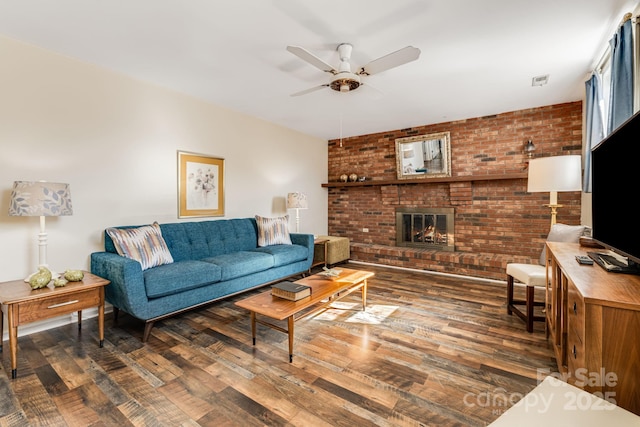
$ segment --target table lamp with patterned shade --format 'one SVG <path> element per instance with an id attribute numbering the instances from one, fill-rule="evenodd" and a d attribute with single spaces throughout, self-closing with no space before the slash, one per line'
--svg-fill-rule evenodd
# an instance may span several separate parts
<path id="1" fill-rule="evenodd" d="M 297 192 L 288 193 L 287 200 L 287 209 L 296 209 L 296 233 L 300 232 L 299 231 L 299 209 L 308 209 L 308 202 L 307 197 L 305 193 Z"/>
<path id="2" fill-rule="evenodd" d="M 14 183 L 10 201 L 9 216 L 40 216 L 40 232 L 38 236 L 39 246 L 39 267 L 45 267 L 49 269 L 47 262 L 47 234 L 45 228 L 45 216 L 54 216 L 73 215 L 69 184 L 40 181 L 16 181 Z M 31 275 L 24 280 L 29 281 Z"/>

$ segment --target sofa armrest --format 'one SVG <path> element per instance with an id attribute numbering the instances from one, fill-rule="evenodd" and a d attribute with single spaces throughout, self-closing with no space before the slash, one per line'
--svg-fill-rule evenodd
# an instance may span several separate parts
<path id="1" fill-rule="evenodd" d="M 140 263 L 134 260 L 109 252 L 97 252 L 91 254 L 91 272 L 96 275 L 112 282 L 105 289 L 105 297 L 107 301 L 116 307 L 136 317 L 136 307 L 143 307 L 148 301 L 145 288 L 143 275 Z"/>
<path id="2" fill-rule="evenodd" d="M 307 247 L 309 251 L 308 254 L 307 260 L 309 263 L 309 269 L 313 261 L 314 253 L 314 237 L 312 234 L 294 233 L 290 233 L 290 237 L 293 244 L 299 245 Z"/>

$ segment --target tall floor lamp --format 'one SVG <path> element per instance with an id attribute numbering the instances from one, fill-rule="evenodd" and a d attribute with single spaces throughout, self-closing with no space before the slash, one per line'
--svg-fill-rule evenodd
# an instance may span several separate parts
<path id="1" fill-rule="evenodd" d="M 551 209 L 551 225 L 556 224 L 557 209 L 562 206 L 557 203 L 557 192 L 582 191 L 581 168 L 581 156 L 577 155 L 568 155 L 566 156 L 544 157 L 530 160 L 528 171 L 528 192 L 550 192 L 550 202 L 547 206 Z"/>
<path id="2" fill-rule="evenodd" d="M 39 267 L 44 267 L 49 268 L 47 262 L 47 235 L 45 227 L 45 217 L 50 216 L 54 216 L 73 215 L 69 184 L 40 181 L 35 182 L 27 181 L 15 181 L 13 187 L 10 200 L 9 216 L 40 216 L 40 233 L 38 234 L 39 248 Z M 31 275 L 24 280 L 28 281 Z M 56 272 L 51 272 L 54 276 Z"/>
<path id="3" fill-rule="evenodd" d="M 297 192 L 288 193 L 287 200 L 287 209 L 296 209 L 296 233 L 300 232 L 299 231 L 299 209 L 308 209 L 308 202 L 307 197 L 305 193 Z"/>

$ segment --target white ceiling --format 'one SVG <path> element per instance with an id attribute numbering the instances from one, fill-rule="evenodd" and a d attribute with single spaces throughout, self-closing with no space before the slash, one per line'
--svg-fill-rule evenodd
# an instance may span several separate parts
<path id="1" fill-rule="evenodd" d="M 0 34 L 45 48 L 220 105 L 324 139 L 345 137 L 481 116 L 582 99 L 586 79 L 626 12 L 631 12 L 638 0 L 173 0 L 0 0 Z M 352 64 L 354 68 L 411 44 L 422 51 L 418 60 L 367 78 L 363 87 L 346 94 L 326 89 L 295 98 L 289 94 L 328 82 L 331 77 L 285 50 L 287 45 L 300 45 L 337 68 L 339 60 L 335 48 L 344 41 L 353 44 Z M 532 77 L 549 74 L 549 83 L 542 87 L 531 87 Z"/>

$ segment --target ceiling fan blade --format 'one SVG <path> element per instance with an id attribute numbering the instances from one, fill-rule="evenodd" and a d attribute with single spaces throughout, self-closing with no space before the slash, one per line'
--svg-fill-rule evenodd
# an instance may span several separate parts
<path id="1" fill-rule="evenodd" d="M 321 85 L 314 87 L 298 92 L 291 94 L 290 96 L 294 97 L 295 96 L 299 96 L 304 95 L 309 93 L 314 92 L 318 90 L 323 89 L 329 86 L 329 84 L 325 84 Z"/>
<path id="2" fill-rule="evenodd" d="M 363 74 L 370 75 L 379 73 L 415 60 L 419 58 L 421 51 L 417 48 L 410 46 L 404 48 L 381 57 L 370 62 L 361 69 L 357 74 Z"/>
<path id="3" fill-rule="evenodd" d="M 383 97 L 384 93 L 378 89 L 374 87 L 369 84 L 365 84 L 363 81 L 358 89 L 362 90 L 366 93 L 369 98 L 374 99 L 379 99 Z"/>
<path id="4" fill-rule="evenodd" d="M 337 72 L 333 67 L 322 60 L 302 47 L 296 46 L 287 46 L 287 50 L 297 56 L 301 59 L 321 70 L 329 73 L 336 74 Z"/>

